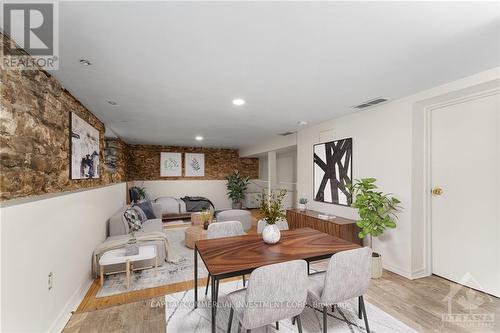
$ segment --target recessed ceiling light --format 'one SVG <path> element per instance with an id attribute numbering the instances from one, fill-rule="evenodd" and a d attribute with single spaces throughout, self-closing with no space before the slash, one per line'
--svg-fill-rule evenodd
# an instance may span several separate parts
<path id="1" fill-rule="evenodd" d="M 303 126 L 308 124 L 307 121 L 305 121 L 301 120 L 303 121 L 299 121 L 298 120 L 297 125 Z"/>
<path id="2" fill-rule="evenodd" d="M 237 106 L 241 106 L 245 104 L 245 100 L 237 98 L 238 99 L 233 99 L 232 103 Z"/>
<path id="3" fill-rule="evenodd" d="M 79 61 L 81 65 L 85 66 L 89 66 L 93 64 L 88 60 L 84 59 L 80 59 Z"/>
<path id="4" fill-rule="evenodd" d="M 197 136 L 196 135 L 195 140 L 200 141 L 204 140 L 203 139 L 203 137 L 201 136 Z"/>
<path id="5" fill-rule="evenodd" d="M 117 102 L 110 100 L 108 100 L 107 103 L 114 106 L 117 105 Z"/>

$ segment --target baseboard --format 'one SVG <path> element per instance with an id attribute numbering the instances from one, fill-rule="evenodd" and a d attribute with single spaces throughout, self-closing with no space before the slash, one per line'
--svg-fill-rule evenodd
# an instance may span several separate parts
<path id="1" fill-rule="evenodd" d="M 407 271 L 401 269 L 391 265 L 384 262 L 383 263 L 383 268 L 397 274 L 402 276 L 408 279 L 413 279 L 411 272 Z"/>
<path id="2" fill-rule="evenodd" d="M 432 274 L 429 274 L 425 268 L 423 268 L 413 271 L 411 275 L 413 277 L 410 279 L 417 279 L 429 276 Z"/>
<path id="3" fill-rule="evenodd" d="M 62 332 L 67 323 L 72 315 L 72 311 L 76 310 L 84 298 L 87 292 L 91 286 L 94 280 L 90 279 L 83 283 L 75 292 L 70 298 L 53 323 L 47 332 Z"/>

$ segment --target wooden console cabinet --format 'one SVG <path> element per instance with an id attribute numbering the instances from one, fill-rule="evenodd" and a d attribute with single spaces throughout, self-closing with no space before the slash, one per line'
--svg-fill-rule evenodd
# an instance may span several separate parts
<path id="1" fill-rule="evenodd" d="M 286 216 L 290 229 L 309 227 L 342 239 L 362 245 L 362 240 L 358 238 L 359 229 L 356 225 L 354 220 L 340 217 L 336 217 L 332 219 L 326 220 L 321 219 L 317 216 L 321 213 L 311 210 L 301 211 L 297 209 L 288 209 L 286 212 Z"/>

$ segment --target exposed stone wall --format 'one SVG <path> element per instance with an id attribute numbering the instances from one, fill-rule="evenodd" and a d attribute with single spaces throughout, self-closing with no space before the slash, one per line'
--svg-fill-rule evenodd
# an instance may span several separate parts
<path id="1" fill-rule="evenodd" d="M 240 158 L 237 150 L 225 149 L 142 145 L 128 145 L 120 139 L 104 139 L 105 125 L 74 97 L 59 84 L 55 78 L 43 70 L 0 70 L 0 85 L 1 89 L 0 104 L 0 201 L 42 194 L 88 188 L 131 180 L 184 179 L 222 179 L 236 169 L 253 178 L 258 178 L 258 159 Z M 72 111 L 100 131 L 100 179 L 70 180 L 70 115 Z M 205 153 L 205 177 L 178 177 L 160 178 L 160 152 L 185 152 Z M 105 167 L 112 154 L 115 168 Z M 0 33 L 4 45 L 13 41 Z"/>
<path id="2" fill-rule="evenodd" d="M 65 191 L 98 186 L 125 180 L 125 171 L 123 167 L 119 173 L 111 174 L 104 171 L 103 152 L 105 146 L 104 139 L 104 124 L 68 92 L 52 77 L 47 72 L 40 70 L 1 70 L 0 83 L 1 90 L 0 105 L 0 200 L 6 200 L 15 198 L 54 192 Z M 70 180 L 70 144 L 69 140 L 70 132 L 70 112 L 74 112 L 83 119 L 100 131 L 100 157 L 100 179 Z M 4 45 L 11 42 L 9 38 L 0 33 Z"/>
<path id="3" fill-rule="evenodd" d="M 192 147 L 159 146 L 143 145 L 128 145 L 127 170 L 129 180 L 149 180 L 172 179 L 223 179 L 232 172 L 237 169 L 243 174 L 254 178 L 258 178 L 258 159 L 254 158 L 239 158 L 238 150 L 230 149 L 224 149 Z M 201 153 L 205 153 L 205 177 L 160 177 L 160 152 Z M 183 160 L 183 176 L 185 164 Z"/>

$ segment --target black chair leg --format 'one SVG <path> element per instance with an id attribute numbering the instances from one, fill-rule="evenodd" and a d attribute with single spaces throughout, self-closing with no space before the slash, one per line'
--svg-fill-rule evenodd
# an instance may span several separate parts
<path id="1" fill-rule="evenodd" d="M 205 296 L 207 296 L 208 292 L 209 285 L 211 276 L 210 273 L 207 278 L 206 288 L 205 292 Z"/>
<path id="2" fill-rule="evenodd" d="M 242 276 L 243 284 L 243 286 L 244 288 L 246 284 L 245 275 Z"/>
<path id="3" fill-rule="evenodd" d="M 234 311 L 232 307 L 231 307 L 229 316 L 228 323 L 227 333 L 231 333 L 231 328 L 232 324 L 233 314 Z"/>
<path id="4" fill-rule="evenodd" d="M 363 296 L 360 296 L 360 302 L 363 316 L 365 324 L 366 332 L 366 333 L 370 333 L 370 331 L 367 317 L 366 312 L 365 304 L 364 301 Z"/>
<path id="5" fill-rule="evenodd" d="M 302 327 L 301 322 L 300 315 L 297 315 L 296 317 L 297 321 L 298 331 L 300 333 L 302 333 Z"/>
<path id="6" fill-rule="evenodd" d="M 335 312 L 335 305 L 332 305 L 331 307 L 332 313 Z"/>
<path id="7" fill-rule="evenodd" d="M 327 333 L 327 306 L 324 306 L 323 309 L 323 333 Z"/>
<path id="8" fill-rule="evenodd" d="M 359 296 L 358 299 L 358 315 L 359 319 L 362 319 L 362 306 L 361 304 L 362 300 L 362 296 Z"/>
<path id="9" fill-rule="evenodd" d="M 279 324 L 278 320 L 275 324 L 276 326 L 276 330 L 279 330 Z"/>
<path id="10" fill-rule="evenodd" d="M 292 325 L 295 325 L 296 317 L 293 317 L 292 320 Z"/>

